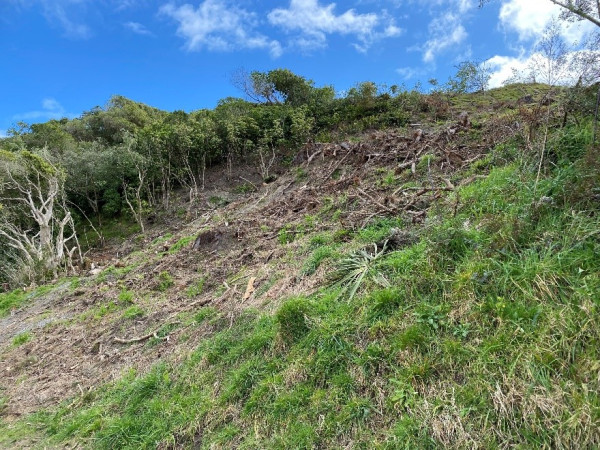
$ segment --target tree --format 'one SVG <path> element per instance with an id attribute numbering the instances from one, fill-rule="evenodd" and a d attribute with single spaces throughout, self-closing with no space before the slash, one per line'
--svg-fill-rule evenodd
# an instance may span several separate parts
<path id="1" fill-rule="evenodd" d="M 72 216 L 65 203 L 65 172 L 59 167 L 55 165 L 43 154 L 23 150 L 17 153 L 0 152 L 0 234 L 4 239 L 5 245 L 12 248 L 14 257 L 11 264 L 25 266 L 31 278 L 44 277 L 47 272 L 57 277 L 60 267 L 65 265 L 72 266 L 72 259 L 75 253 L 81 258 L 79 246 Z"/>
<path id="2" fill-rule="evenodd" d="M 446 85 L 447 91 L 454 94 L 459 94 L 473 92 L 478 92 L 483 93 L 487 89 L 489 81 L 491 77 L 490 69 L 485 63 L 469 61 L 465 61 L 456 66 L 457 72 L 454 76 L 450 78 Z"/>

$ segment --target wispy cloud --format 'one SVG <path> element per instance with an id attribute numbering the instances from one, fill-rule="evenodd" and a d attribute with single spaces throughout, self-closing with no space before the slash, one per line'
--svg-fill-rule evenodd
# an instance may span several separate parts
<path id="1" fill-rule="evenodd" d="M 133 22 L 132 21 L 124 23 L 124 27 L 128 29 L 134 33 L 140 35 L 151 36 L 154 34 L 146 28 L 143 24 L 137 22 Z"/>
<path id="2" fill-rule="evenodd" d="M 436 10 L 434 18 L 430 22 L 428 26 L 429 37 L 424 44 L 419 47 L 423 53 L 423 61 L 432 64 L 439 55 L 450 50 L 458 49 L 461 44 L 466 41 L 468 34 L 463 24 L 463 20 L 465 16 L 473 7 L 473 3 L 466 0 L 436 0 L 434 3 L 445 8 L 441 10 Z"/>
<path id="3" fill-rule="evenodd" d="M 70 118 L 76 117 L 77 115 L 72 113 L 68 113 L 62 105 L 54 98 L 44 98 L 41 103 L 41 109 L 31 111 L 14 115 L 12 119 L 16 121 L 26 120 L 41 120 L 60 119 L 65 117 Z"/>
<path id="4" fill-rule="evenodd" d="M 406 81 L 411 80 L 422 78 L 427 72 L 421 68 L 417 67 L 402 67 L 395 70 L 402 79 Z"/>
<path id="5" fill-rule="evenodd" d="M 91 0 L 3 0 L 19 8 L 38 8 L 41 13 L 50 25 L 63 31 L 65 37 L 76 39 L 86 39 L 92 37 L 92 31 L 82 18 L 86 12 Z"/>
<path id="6" fill-rule="evenodd" d="M 138 0 L 111 0 L 114 5 L 116 11 L 120 11 L 131 8 L 137 5 L 138 4 Z"/>
<path id="7" fill-rule="evenodd" d="M 256 14 L 235 6 L 224 0 L 205 0 L 196 8 L 189 4 L 177 6 L 171 3 L 162 6 L 158 13 L 173 20 L 178 24 L 177 34 L 185 40 L 185 48 L 189 51 L 198 51 L 205 49 L 212 51 L 230 51 L 241 48 L 252 49 L 264 49 L 269 51 L 273 57 L 281 56 L 282 50 L 280 43 L 276 40 L 271 39 L 257 31 L 258 22 Z"/>
<path id="8" fill-rule="evenodd" d="M 457 16 L 452 13 L 447 13 L 439 18 L 432 21 L 429 26 L 429 32 L 433 37 L 426 41 L 423 47 L 423 62 L 433 62 L 438 55 L 448 49 L 454 48 L 465 41 L 468 35 L 467 31 L 463 25 L 457 22 Z"/>
<path id="9" fill-rule="evenodd" d="M 395 37 L 401 35 L 402 31 L 388 14 L 384 12 L 380 14 L 372 13 L 360 14 L 351 9 L 336 15 L 335 11 L 336 5 L 332 3 L 325 5 L 321 5 L 318 0 L 291 0 L 288 8 L 275 8 L 267 16 L 270 23 L 281 28 L 289 33 L 299 33 L 291 40 L 295 44 L 306 49 L 322 48 L 326 46 L 327 34 L 354 35 L 358 41 L 353 44 L 357 50 L 364 52 L 375 42 L 385 38 Z"/>

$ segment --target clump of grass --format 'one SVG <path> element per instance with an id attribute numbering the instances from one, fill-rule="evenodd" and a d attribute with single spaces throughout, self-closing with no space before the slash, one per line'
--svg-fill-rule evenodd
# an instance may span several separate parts
<path id="1" fill-rule="evenodd" d="M 0 294 L 0 317 L 3 317 L 9 314 L 11 310 L 17 309 L 27 301 L 28 297 L 27 292 L 22 289 L 17 289 L 10 292 Z"/>
<path id="2" fill-rule="evenodd" d="M 323 262 L 328 259 L 333 257 L 336 253 L 335 249 L 331 246 L 320 246 L 314 250 L 308 259 L 306 260 L 302 269 L 302 275 L 307 276 L 313 275 Z"/>
<path id="3" fill-rule="evenodd" d="M 283 339 L 288 343 L 295 342 L 306 334 L 310 328 L 310 316 L 313 310 L 313 305 L 305 298 L 299 297 L 290 299 L 284 302 L 275 315 L 275 319 L 279 326 L 279 332 Z"/>
<path id="4" fill-rule="evenodd" d="M 171 275 L 166 271 L 161 271 L 163 272 L 160 272 L 157 278 L 157 289 L 162 292 L 166 291 L 174 285 L 174 281 Z"/>
<path id="5" fill-rule="evenodd" d="M 201 279 L 189 286 L 186 291 L 186 295 L 190 298 L 196 297 L 202 293 L 206 279 L 205 278 L 201 278 Z"/>
<path id="6" fill-rule="evenodd" d="M 27 291 L 23 289 L 17 289 L 10 292 L 0 293 L 0 318 L 9 315 L 11 311 L 18 309 L 38 297 L 54 289 L 56 287 L 52 285 L 44 285 L 32 291 Z"/>
<path id="7" fill-rule="evenodd" d="M 30 341 L 32 337 L 31 333 L 29 332 L 23 332 L 14 337 L 12 341 L 12 346 L 17 347 Z"/>
<path id="8" fill-rule="evenodd" d="M 280 244 L 284 245 L 288 244 L 292 242 L 296 239 L 297 235 L 296 231 L 292 229 L 292 227 L 288 225 L 285 225 L 279 230 L 278 235 L 278 240 Z"/>
<path id="9" fill-rule="evenodd" d="M 184 237 L 180 239 L 174 244 L 169 248 L 168 253 L 173 254 L 178 252 L 183 248 L 187 246 L 192 242 L 195 240 L 196 236 L 187 236 L 189 237 Z"/>
<path id="10" fill-rule="evenodd" d="M 145 312 L 140 306 L 136 305 L 133 305 L 124 310 L 123 314 L 123 318 L 128 319 L 132 319 L 144 316 Z"/>
<path id="11" fill-rule="evenodd" d="M 120 303 L 125 305 L 128 304 L 132 304 L 134 300 L 134 292 L 131 291 L 126 289 L 122 289 L 118 295 L 118 299 Z"/>

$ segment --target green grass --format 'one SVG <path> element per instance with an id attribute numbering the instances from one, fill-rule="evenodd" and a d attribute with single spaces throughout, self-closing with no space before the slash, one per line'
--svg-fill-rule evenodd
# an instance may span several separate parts
<path id="1" fill-rule="evenodd" d="M 133 305 L 124 310 L 123 314 L 123 318 L 128 319 L 132 319 L 144 316 L 145 312 L 140 306 L 136 305 Z"/>
<path id="2" fill-rule="evenodd" d="M 150 448 L 174 446 L 208 448 L 594 448 L 600 446 L 600 326 L 598 322 L 600 303 L 600 216 L 597 205 L 577 193 L 590 178 L 577 164 L 587 154 L 577 148 L 581 132 L 567 129 L 548 144 L 563 150 L 544 170 L 536 186 L 535 158 L 502 158 L 478 168 L 490 174 L 460 189 L 458 208 L 441 201 L 434 220 L 424 222 L 419 241 L 400 250 L 364 254 L 350 252 L 386 238 L 392 228 L 405 226 L 400 218 L 383 219 L 347 237 L 353 241 L 334 249 L 334 233 L 313 234 L 303 272 L 308 272 L 339 253 L 332 265 L 339 268 L 339 282 L 321 286 L 302 296 L 279 300 L 275 312 L 249 310 L 231 315 L 214 308 L 199 308 L 189 326 L 203 337 L 195 349 L 180 364 L 161 362 L 143 373 L 127 372 L 122 378 L 83 397 L 0 427 L 0 444 L 6 446 L 32 435 L 40 438 L 40 445 L 59 447 L 75 442 L 95 448 Z M 541 196 L 552 197 L 552 202 L 538 202 Z"/>
<path id="3" fill-rule="evenodd" d="M 21 308 L 35 299 L 54 289 L 57 286 L 51 285 L 46 285 L 35 289 L 36 290 L 29 291 L 22 289 L 17 289 L 10 292 L 0 293 L 0 318 L 9 315 L 13 311 Z"/>
<path id="4" fill-rule="evenodd" d="M 29 332 L 22 332 L 13 338 L 12 343 L 13 347 L 17 347 L 30 341 L 32 337 L 31 333 Z"/>
<path id="5" fill-rule="evenodd" d="M 180 239 L 174 244 L 169 248 L 168 252 L 172 254 L 178 252 L 183 248 L 187 246 L 196 239 L 196 236 L 187 236 L 189 237 L 184 237 Z"/>

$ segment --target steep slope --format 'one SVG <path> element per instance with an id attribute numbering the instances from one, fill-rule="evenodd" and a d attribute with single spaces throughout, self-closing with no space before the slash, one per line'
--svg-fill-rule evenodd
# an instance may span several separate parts
<path id="1" fill-rule="evenodd" d="M 487 110 L 445 123 L 422 123 L 412 128 L 374 132 L 334 144 L 308 144 L 274 183 L 206 193 L 207 210 L 176 230 L 132 241 L 133 249 L 96 275 L 63 282 L 3 320 L 0 341 L 4 406 L 1 444 L 12 447 L 78 444 L 103 448 L 178 447 L 268 448 L 355 447 L 409 448 L 430 446 L 475 447 L 524 445 L 575 447 L 600 445 L 597 302 L 600 283 L 597 150 L 586 151 L 592 127 L 584 125 L 555 130 L 547 144 L 546 163 L 538 176 L 538 157 L 522 141 L 527 132 L 512 110 L 490 116 Z"/>

